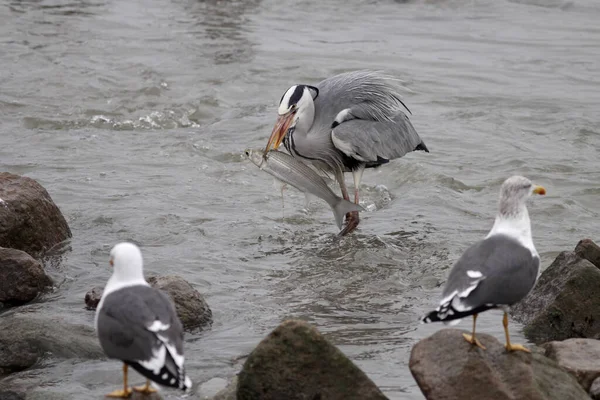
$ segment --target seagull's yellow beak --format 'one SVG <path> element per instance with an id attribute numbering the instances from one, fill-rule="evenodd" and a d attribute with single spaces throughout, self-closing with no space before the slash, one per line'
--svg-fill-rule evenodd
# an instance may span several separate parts
<path id="1" fill-rule="evenodd" d="M 279 116 L 277 120 L 264 152 L 266 154 L 271 148 L 276 149 L 280 146 L 281 143 L 292 123 L 297 110 L 292 110 L 285 114 Z"/>
<path id="2" fill-rule="evenodd" d="M 544 187 L 537 185 L 535 185 L 533 191 L 533 193 L 540 195 L 545 195 L 546 193 L 546 191 Z"/>

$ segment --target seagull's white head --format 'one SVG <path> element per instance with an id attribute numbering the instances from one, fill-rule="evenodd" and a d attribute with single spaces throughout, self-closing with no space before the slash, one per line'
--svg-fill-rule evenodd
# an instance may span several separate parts
<path id="1" fill-rule="evenodd" d="M 303 132 L 308 132 L 314 121 L 315 110 L 314 101 L 319 96 L 319 89 L 313 86 L 305 85 L 294 85 L 287 90 L 282 97 L 278 109 L 278 118 L 267 145 L 265 152 L 269 151 L 272 148 L 277 149 L 288 132 L 292 131 L 296 129 Z"/>
<path id="2" fill-rule="evenodd" d="M 143 261 L 141 252 L 138 246 L 134 244 L 126 242 L 122 242 L 114 246 L 111 250 L 109 264 L 114 267 L 113 278 L 120 282 L 136 282 L 141 281 L 145 282 L 143 274 Z"/>
<path id="3" fill-rule="evenodd" d="M 504 181 L 500 189 L 499 212 L 500 215 L 506 217 L 514 217 L 519 215 L 525 208 L 527 199 L 533 194 L 545 195 L 546 191 L 542 186 L 535 185 L 528 179 L 522 176 L 512 176 Z"/>

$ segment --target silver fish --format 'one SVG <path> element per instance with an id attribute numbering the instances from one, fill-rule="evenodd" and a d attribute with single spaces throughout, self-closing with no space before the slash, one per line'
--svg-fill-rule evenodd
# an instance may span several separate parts
<path id="1" fill-rule="evenodd" d="M 338 227 L 341 229 L 343 220 L 345 214 L 352 211 L 365 211 L 362 207 L 349 201 L 343 199 L 334 193 L 321 176 L 307 165 L 287 154 L 279 151 L 273 150 L 263 155 L 264 150 L 253 150 L 249 149 L 244 152 L 248 158 L 262 170 L 273 176 L 277 179 L 305 193 L 311 194 L 324 200 L 328 203 L 332 210 Z"/>

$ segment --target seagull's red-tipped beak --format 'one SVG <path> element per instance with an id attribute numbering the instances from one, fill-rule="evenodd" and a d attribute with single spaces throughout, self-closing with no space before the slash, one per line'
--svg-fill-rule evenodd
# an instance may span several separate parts
<path id="1" fill-rule="evenodd" d="M 286 134 L 292 123 L 296 112 L 295 111 L 291 111 L 283 115 L 280 115 L 277 120 L 264 152 L 267 153 L 271 148 L 276 149 L 279 147 Z"/>
<path id="2" fill-rule="evenodd" d="M 544 187 L 537 185 L 535 185 L 533 191 L 533 193 L 540 195 L 545 195 L 546 193 L 546 191 Z"/>

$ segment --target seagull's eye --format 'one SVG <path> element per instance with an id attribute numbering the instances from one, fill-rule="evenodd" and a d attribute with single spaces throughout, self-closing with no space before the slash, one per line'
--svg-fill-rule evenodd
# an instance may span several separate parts
<path id="1" fill-rule="evenodd" d="M 247 150 L 244 152 L 246 156 L 249 156 L 249 151 Z"/>

